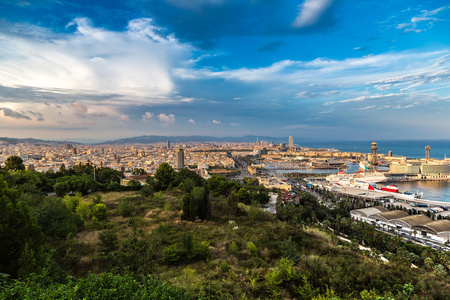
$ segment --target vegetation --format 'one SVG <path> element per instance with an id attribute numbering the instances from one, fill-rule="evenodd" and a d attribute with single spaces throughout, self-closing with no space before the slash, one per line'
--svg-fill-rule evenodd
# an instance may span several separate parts
<path id="1" fill-rule="evenodd" d="M 120 174 L 105 170 L 96 170 L 95 186 L 83 191 L 83 183 L 93 169 L 88 165 L 46 174 L 20 170 L 1 170 L 0 187 L 0 238 L 3 242 L 0 251 L 0 298 L 5 299 L 236 299 L 295 299 L 446 299 L 450 289 L 450 254 L 404 242 L 398 236 L 378 232 L 373 225 L 351 222 L 349 210 L 364 204 L 344 199 L 336 199 L 322 191 L 317 191 L 329 207 L 321 205 L 318 199 L 309 192 L 299 193 L 299 204 L 283 204 L 280 192 L 277 204 L 278 216 L 273 216 L 260 208 L 269 201 L 268 190 L 249 178 L 236 182 L 214 175 L 207 181 L 188 169 L 176 172 L 168 165 L 162 164 L 154 178 L 149 177 L 144 186 L 132 189 L 128 186 L 119 186 Z M 73 193 L 49 197 L 44 194 L 58 184 L 73 181 L 72 189 L 81 186 L 78 195 Z M 120 187 L 111 187 L 112 181 Z M 381 256 L 389 261 L 383 263 Z"/>

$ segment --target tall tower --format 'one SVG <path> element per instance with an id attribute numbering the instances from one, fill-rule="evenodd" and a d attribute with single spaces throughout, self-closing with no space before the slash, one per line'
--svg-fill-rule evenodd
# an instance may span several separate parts
<path id="1" fill-rule="evenodd" d="M 374 169 L 376 164 L 377 166 L 377 152 L 378 146 L 377 148 L 377 143 L 374 141 L 371 146 L 371 165 L 372 165 Z"/>
<path id="2" fill-rule="evenodd" d="M 167 140 L 167 149 L 170 149 L 171 145 L 170 144 L 170 140 Z"/>
<path id="3" fill-rule="evenodd" d="M 176 169 L 178 169 L 179 170 L 184 168 L 184 152 L 183 148 L 179 148 L 176 152 Z"/>
<path id="4" fill-rule="evenodd" d="M 428 161 L 432 158 L 430 156 L 430 151 L 431 147 L 430 146 L 426 146 L 425 148 L 426 154 L 426 158 L 425 156 L 426 161 Z"/>
<path id="5" fill-rule="evenodd" d="M 291 136 L 289 136 L 289 147 L 291 150 L 294 146 L 293 137 Z"/>

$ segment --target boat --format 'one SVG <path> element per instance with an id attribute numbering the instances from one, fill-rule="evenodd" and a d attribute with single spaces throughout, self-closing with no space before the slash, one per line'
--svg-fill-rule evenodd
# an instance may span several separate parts
<path id="1" fill-rule="evenodd" d="M 384 191 L 395 193 L 398 193 L 399 188 L 395 185 L 389 185 L 385 187 L 381 187 L 381 190 Z"/>
<path id="2" fill-rule="evenodd" d="M 391 195 L 395 197 L 396 198 L 398 198 L 406 200 L 412 200 L 421 199 L 424 193 L 399 192 L 399 190 L 397 186 L 393 185 L 389 185 L 385 187 L 381 187 L 376 184 L 377 183 L 371 182 L 366 182 L 358 181 L 360 182 L 354 181 L 356 182 L 352 186 L 363 189 Z"/>
<path id="3" fill-rule="evenodd" d="M 361 169 L 365 171 L 371 170 L 370 169 L 370 168 L 369 164 L 361 161 L 359 164 L 360 168 Z"/>

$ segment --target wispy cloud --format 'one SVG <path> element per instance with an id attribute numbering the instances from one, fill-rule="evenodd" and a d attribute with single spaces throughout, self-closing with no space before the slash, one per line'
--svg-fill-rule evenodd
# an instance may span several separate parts
<path id="1" fill-rule="evenodd" d="M 222 124 L 222 122 L 218 120 L 213 120 L 212 123 L 215 124 Z"/>
<path id="2" fill-rule="evenodd" d="M 195 120 L 191 118 L 191 119 L 188 120 L 188 122 L 192 124 L 196 124 L 196 121 Z"/>
<path id="3" fill-rule="evenodd" d="M 87 111 L 87 107 L 83 104 L 79 102 L 74 102 L 73 104 L 72 102 L 72 107 L 74 107 L 75 108 L 77 112 L 82 113 L 88 112 Z"/>
<path id="4" fill-rule="evenodd" d="M 303 28 L 312 26 L 319 22 L 324 15 L 327 11 L 333 4 L 334 0 L 306 0 L 301 4 L 299 6 L 299 10 L 300 10 L 299 14 L 296 19 L 291 25 L 295 28 Z"/>
<path id="5" fill-rule="evenodd" d="M 161 122 L 163 126 L 167 126 L 171 124 L 175 123 L 175 115 L 173 114 L 169 114 L 167 115 L 163 113 L 162 113 L 158 115 L 158 118 Z"/>
<path id="6" fill-rule="evenodd" d="M 142 117 L 142 121 L 147 122 L 151 120 L 152 120 L 152 119 L 154 115 L 154 114 L 150 112 L 146 112 Z"/>
<path id="7" fill-rule="evenodd" d="M 4 108 L 0 108 L 0 111 L 3 111 L 4 116 L 16 119 L 20 119 L 33 120 L 28 116 L 26 115 L 22 112 L 11 110 L 13 109 L 2 107 Z"/>
<path id="8" fill-rule="evenodd" d="M 120 120 L 118 121 L 125 122 L 126 122 L 130 120 L 130 119 L 129 115 L 125 114 L 121 114 L 118 119 Z"/>
<path id="9" fill-rule="evenodd" d="M 446 5 L 448 6 L 443 6 L 433 10 L 421 10 L 421 14 L 416 16 L 413 16 L 410 20 L 410 22 L 406 22 L 398 24 L 395 28 L 400 29 L 405 33 L 413 32 L 415 33 L 419 33 L 427 29 L 428 28 L 417 28 L 419 23 L 423 22 L 427 22 L 428 26 L 426 27 L 430 28 L 433 24 L 433 22 L 440 21 L 445 21 L 443 20 L 433 16 L 435 16 L 439 13 L 445 10 L 450 8 L 450 5 Z"/>

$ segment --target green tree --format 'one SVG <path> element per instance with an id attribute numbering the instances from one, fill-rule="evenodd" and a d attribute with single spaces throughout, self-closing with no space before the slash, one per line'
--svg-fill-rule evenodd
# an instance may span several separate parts
<path id="1" fill-rule="evenodd" d="M 134 168 L 132 172 L 132 175 L 143 175 L 148 173 L 142 168 Z"/>
<path id="2" fill-rule="evenodd" d="M 99 241 L 98 244 L 100 247 L 99 251 L 104 254 L 107 254 L 112 252 L 118 249 L 118 245 L 119 245 L 117 234 L 115 230 L 105 230 L 100 233 L 98 239 L 99 237 Z"/>
<path id="3" fill-rule="evenodd" d="M 210 209 L 211 211 L 211 206 L 209 198 L 209 192 L 207 188 L 205 187 L 195 187 L 192 192 L 191 206 L 190 210 L 191 216 L 192 214 L 192 203 L 194 203 L 195 216 L 202 220 L 209 219 L 210 219 L 211 215 Z"/>
<path id="4" fill-rule="evenodd" d="M 64 203 L 71 212 L 76 212 L 76 208 L 77 208 L 79 204 L 81 199 L 81 195 L 79 194 L 74 195 L 76 196 L 70 196 L 68 195 L 64 196 L 63 201 Z"/>
<path id="5" fill-rule="evenodd" d="M 60 198 L 51 197 L 48 198 L 39 205 L 38 210 L 37 217 L 39 225 L 47 236 L 63 238 L 78 231 L 82 227 L 84 223 L 80 215 L 75 213 L 76 207 L 72 212 Z"/>
<path id="6" fill-rule="evenodd" d="M 174 243 L 173 245 L 167 246 L 167 247 L 163 249 L 163 259 L 166 264 L 175 264 L 178 262 L 179 258 L 177 247 Z"/>
<path id="7" fill-rule="evenodd" d="M 20 276 L 26 275 L 35 269 L 36 261 L 38 261 L 41 251 L 41 246 L 43 242 L 43 235 L 41 229 L 37 224 L 35 219 L 31 215 L 29 208 L 24 202 L 18 201 L 19 197 L 19 193 L 15 190 L 10 190 L 0 176 L 0 239 L 1 243 L 0 250 L 0 272 L 9 274 L 13 277 L 17 277 L 21 266 L 20 261 L 25 262 L 29 262 L 33 264 L 30 269 L 26 269 L 22 268 Z"/>
<path id="8" fill-rule="evenodd" d="M 9 171 L 12 171 L 25 170 L 25 166 L 24 166 L 22 158 L 21 158 L 18 156 L 11 156 L 7 158 L 5 162 L 5 169 Z"/>
<path id="9" fill-rule="evenodd" d="M 165 163 L 160 164 L 154 175 L 154 177 L 156 181 L 157 187 L 161 190 L 166 190 L 171 183 L 175 180 L 175 172 L 173 168 L 167 163 L 163 162 Z"/>
<path id="10" fill-rule="evenodd" d="M 108 216 L 108 214 L 106 206 L 104 203 L 100 203 L 95 205 L 92 207 L 92 213 L 95 218 L 100 221 L 106 220 Z"/>
<path id="11" fill-rule="evenodd" d="M 127 186 L 132 190 L 137 190 L 141 189 L 141 183 L 139 181 L 132 179 L 127 183 Z"/>
<path id="12" fill-rule="evenodd" d="M 118 207 L 118 213 L 124 217 L 129 217 L 131 216 L 133 212 L 133 208 L 130 204 L 128 200 L 124 199 L 122 199 Z"/>
<path id="13" fill-rule="evenodd" d="M 227 200 L 227 207 L 228 213 L 230 216 L 234 216 L 237 214 L 238 210 L 238 206 L 239 198 L 237 194 L 234 191 L 228 195 Z"/>
<path id="14" fill-rule="evenodd" d="M 183 212 L 181 218 L 183 220 L 189 220 L 194 221 L 192 220 L 191 219 L 191 214 L 190 210 L 191 202 L 191 195 L 188 193 L 183 195 Z"/>
<path id="15" fill-rule="evenodd" d="M 147 197 L 153 196 L 154 192 L 154 190 L 153 186 L 149 185 L 150 184 L 146 184 L 140 189 L 140 193 L 144 196 Z"/>
<path id="16" fill-rule="evenodd" d="M 84 220 L 86 220 L 90 218 L 92 214 L 91 206 L 93 206 L 89 203 L 84 201 L 81 201 L 76 208 L 76 213 L 81 216 Z"/>

